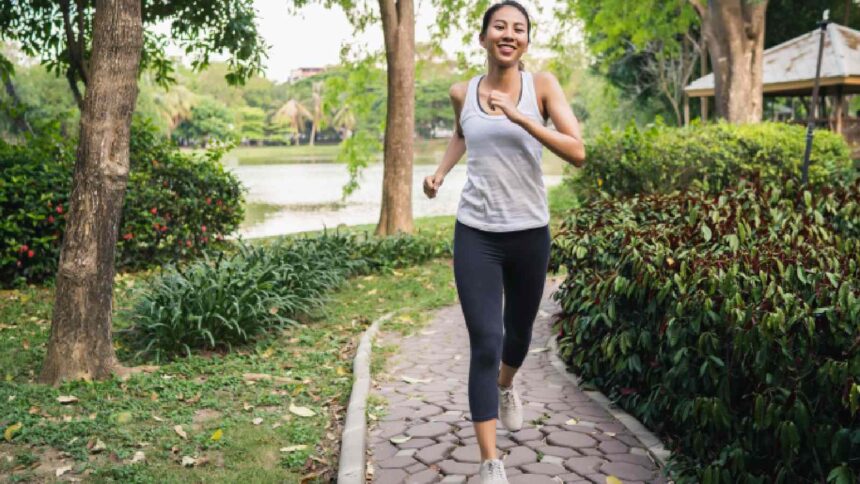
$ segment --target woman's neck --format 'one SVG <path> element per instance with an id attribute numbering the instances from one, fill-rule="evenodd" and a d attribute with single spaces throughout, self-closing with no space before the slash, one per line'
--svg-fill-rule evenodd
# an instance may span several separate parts
<path id="1" fill-rule="evenodd" d="M 485 77 L 485 81 L 491 88 L 506 91 L 512 91 L 519 88 L 520 80 L 520 72 L 518 66 L 504 67 L 498 65 L 491 62 L 487 73 Z"/>

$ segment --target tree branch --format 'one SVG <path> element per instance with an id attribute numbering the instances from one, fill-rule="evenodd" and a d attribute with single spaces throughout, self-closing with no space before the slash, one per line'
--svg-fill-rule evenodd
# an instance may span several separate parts
<path id="1" fill-rule="evenodd" d="M 396 43 L 396 36 L 398 25 L 398 21 L 397 4 L 396 0 L 379 0 L 381 17 L 383 28 L 384 38 L 387 52 L 394 52 L 394 43 Z"/>
<path id="2" fill-rule="evenodd" d="M 79 55 L 81 76 L 86 86 L 89 77 L 89 71 L 86 57 L 85 28 L 85 14 L 88 0 L 76 0 L 77 10 L 78 37 L 77 41 Z"/>
<path id="3" fill-rule="evenodd" d="M 70 10 L 70 5 L 69 0 L 60 0 L 60 8 L 62 13 L 64 30 L 66 35 L 66 47 L 68 52 L 70 72 L 67 72 L 67 76 L 76 77 L 79 73 L 85 85 L 88 84 L 81 63 L 82 52 L 78 49 L 78 42 L 73 31 Z"/>
<path id="4" fill-rule="evenodd" d="M 77 85 L 77 78 L 75 75 L 75 71 L 70 65 L 66 72 L 66 76 L 73 94 L 75 100 L 80 110 L 83 110 L 83 97 Z"/>
<path id="5" fill-rule="evenodd" d="M 700 0 L 687 0 L 696 11 L 700 18 L 704 18 L 706 14 L 706 9 L 707 7 L 702 4 Z"/>

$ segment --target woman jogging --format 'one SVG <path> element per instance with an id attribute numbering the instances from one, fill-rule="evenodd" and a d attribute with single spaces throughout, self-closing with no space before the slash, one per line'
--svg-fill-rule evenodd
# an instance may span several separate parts
<path id="1" fill-rule="evenodd" d="M 530 43 L 530 20 L 526 9 L 516 1 L 508 0 L 490 6 L 484 15 L 479 40 L 487 53 L 488 67 L 486 73 L 451 86 L 450 95 L 455 113 L 455 130 L 435 174 L 425 178 L 423 188 L 429 198 L 435 197 L 447 173 L 467 153 L 467 180 L 460 198 L 454 232 L 454 276 L 470 339 L 470 360 L 468 390 L 469 407 L 481 454 L 480 475 L 482 483 L 507 483 L 503 462 L 496 455 L 496 419 L 501 418 L 503 425 L 511 431 L 522 427 L 522 403 L 512 380 L 528 353 L 534 321 L 543 292 L 550 251 L 549 214 L 541 167 L 543 145 L 564 160 L 577 166 L 584 164 L 585 152 L 578 123 L 556 78 L 550 73 L 533 73 L 523 70 L 520 60 Z M 546 127 L 547 119 L 552 120 L 555 130 Z"/>

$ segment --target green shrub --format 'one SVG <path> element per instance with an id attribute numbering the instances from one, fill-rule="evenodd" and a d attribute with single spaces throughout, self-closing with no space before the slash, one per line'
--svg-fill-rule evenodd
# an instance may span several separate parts
<path id="1" fill-rule="evenodd" d="M 163 263 L 186 255 L 199 253 L 201 249 L 236 229 L 243 217 L 241 186 L 233 175 L 224 171 L 217 159 L 217 151 L 207 158 L 197 159 L 183 154 L 156 133 L 150 123 L 136 120 L 131 140 L 131 164 L 117 247 L 117 267 L 137 267 Z M 40 281 L 52 277 L 56 271 L 75 159 L 75 141 L 47 133 L 22 145 L 11 145 L 0 141 L 0 285 L 8 286 L 24 281 Z"/>
<path id="2" fill-rule="evenodd" d="M 805 127 L 780 123 L 763 123 L 738 126 L 721 122 L 712 124 L 675 128 L 657 124 L 644 129 L 631 125 L 623 131 L 605 131 L 588 145 L 588 159 L 575 183 L 585 193 L 601 191 L 614 195 L 631 195 L 640 193 L 667 192 L 698 186 L 711 193 L 718 193 L 727 187 L 731 187 L 741 178 L 759 178 L 776 182 L 790 176 L 799 179 L 805 146 Z M 843 182 L 852 176 L 853 169 L 848 146 L 840 135 L 824 130 L 815 131 L 809 178 L 814 186 Z"/>
<path id="3" fill-rule="evenodd" d="M 189 354 L 194 349 L 221 349 L 244 343 L 265 331 L 289 324 L 298 325 L 297 319 L 322 306 L 327 292 L 339 286 L 350 276 L 414 264 L 451 253 L 450 241 L 420 233 L 415 236 L 402 235 L 381 238 L 351 233 L 324 234 L 318 237 L 287 238 L 267 246 L 252 246 L 241 244 L 239 251 L 232 255 L 208 256 L 183 268 L 169 266 L 163 275 L 153 280 L 141 293 L 129 315 L 133 325 L 127 332 L 128 343 L 142 354 L 160 360 L 182 354 Z"/>
<path id="4" fill-rule="evenodd" d="M 847 482 L 853 482 L 860 470 L 860 208 L 860 185 L 799 193 L 790 179 L 782 184 L 745 181 L 717 196 L 700 191 L 669 194 L 651 194 L 618 199 L 596 198 L 569 214 L 554 239 L 551 269 L 566 266 L 568 276 L 555 296 L 564 309 L 557 326 L 562 357 L 588 382 L 599 387 L 661 435 L 675 453 L 670 467 L 679 482 Z"/>

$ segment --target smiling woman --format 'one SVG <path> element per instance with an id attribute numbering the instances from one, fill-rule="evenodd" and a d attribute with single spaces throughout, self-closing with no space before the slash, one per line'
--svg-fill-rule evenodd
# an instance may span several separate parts
<path id="1" fill-rule="evenodd" d="M 540 164 L 544 146 L 564 160 L 578 167 L 584 163 L 585 153 L 579 126 L 556 78 L 548 72 L 532 73 L 525 70 L 520 60 L 529 47 L 531 23 L 527 10 L 515 0 L 505 0 L 490 7 L 484 15 L 478 40 L 487 53 L 487 72 L 451 86 L 450 95 L 455 113 L 455 130 L 436 173 L 424 179 L 424 191 L 429 198 L 434 198 L 448 173 L 464 154 L 468 152 L 467 179 L 459 203 L 454 235 L 454 275 L 470 339 L 470 360 L 468 390 L 469 408 L 481 454 L 480 474 L 482 484 L 507 483 L 503 462 L 496 455 L 496 420 L 498 416 L 509 431 L 522 428 L 523 410 L 513 379 L 528 353 L 533 325 L 545 283 L 550 246 L 548 201 Z M 555 129 L 546 126 L 550 118 Z"/>

